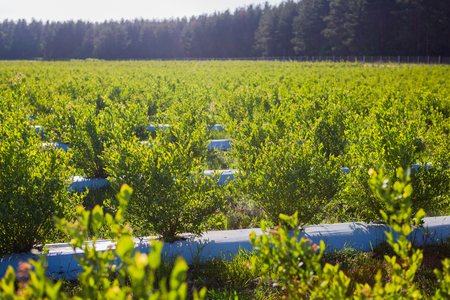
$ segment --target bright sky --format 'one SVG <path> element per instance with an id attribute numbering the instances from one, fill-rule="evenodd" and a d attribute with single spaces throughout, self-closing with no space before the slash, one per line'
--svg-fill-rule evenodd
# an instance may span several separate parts
<path id="1" fill-rule="evenodd" d="M 30 22 L 32 18 L 39 20 L 46 21 L 87 20 L 94 22 L 102 22 L 106 20 L 114 20 L 127 19 L 132 20 L 136 18 L 153 19 L 164 19 L 188 17 L 225 11 L 229 8 L 231 13 L 238 7 L 247 6 L 251 4 L 262 4 L 265 0 L 257 1 L 259 0 L 126 0 L 43 0 L 6 0 L 0 2 L 0 21 L 7 19 L 12 20 L 25 19 Z M 282 0 L 267 0 L 270 5 L 276 5 L 282 2 Z"/>

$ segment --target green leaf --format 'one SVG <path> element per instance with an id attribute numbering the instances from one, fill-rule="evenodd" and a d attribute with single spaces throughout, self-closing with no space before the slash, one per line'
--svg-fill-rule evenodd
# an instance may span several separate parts
<path id="1" fill-rule="evenodd" d="M 415 223 L 416 225 L 419 224 L 426 215 L 425 211 L 422 209 L 421 209 L 416 213 L 415 218 Z"/>
<path id="2" fill-rule="evenodd" d="M 281 220 L 287 223 L 290 223 L 291 221 L 291 217 L 287 215 L 283 214 L 280 214 L 279 217 Z"/>
<path id="3" fill-rule="evenodd" d="M 412 185 L 410 184 L 408 184 L 404 189 L 403 197 L 406 198 L 410 196 L 411 196 L 411 195 L 413 191 Z"/>
<path id="4" fill-rule="evenodd" d="M 178 257 L 175 262 L 170 278 L 170 289 L 172 290 L 176 290 L 185 279 L 186 277 L 186 273 L 188 269 L 188 265 L 182 257 Z"/>
<path id="5" fill-rule="evenodd" d="M 149 254 L 149 258 L 148 261 L 149 265 L 152 270 L 156 270 L 160 265 L 161 261 L 161 252 L 163 248 L 164 244 L 163 242 L 159 241 L 152 244 L 151 250 Z"/>
<path id="6" fill-rule="evenodd" d="M 132 192 L 133 194 L 133 189 L 126 184 L 123 184 L 120 190 L 120 193 L 116 196 L 122 209 L 124 209 L 127 205 L 131 198 Z"/>
<path id="7" fill-rule="evenodd" d="M 96 205 L 92 211 L 92 221 L 91 225 L 94 232 L 95 233 L 99 231 L 102 226 L 103 222 L 103 209 L 98 205 Z"/>
<path id="8" fill-rule="evenodd" d="M 62 284 L 62 281 L 59 281 L 54 284 L 49 284 L 51 283 L 46 284 L 46 293 L 50 300 L 57 300 L 66 298 L 65 295 L 66 294 L 60 293 L 60 289 Z"/>
<path id="9" fill-rule="evenodd" d="M 124 236 L 126 237 L 122 237 L 117 243 L 117 245 L 115 251 L 116 255 L 123 259 L 123 258 L 131 256 L 131 254 L 134 249 L 135 244 L 134 243 L 132 239 L 128 236 Z"/>

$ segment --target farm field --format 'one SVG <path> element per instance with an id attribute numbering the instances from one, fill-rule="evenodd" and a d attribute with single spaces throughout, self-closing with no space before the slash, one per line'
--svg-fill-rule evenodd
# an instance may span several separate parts
<path id="1" fill-rule="evenodd" d="M 416 164 L 423 164 L 411 173 L 413 188 L 413 210 L 424 208 L 428 216 L 442 215 L 448 212 L 449 160 L 449 67 L 432 65 L 375 65 L 358 63 L 238 62 L 209 61 L 193 62 L 113 62 L 99 61 L 31 62 L 1 62 L 0 74 L 2 110 L 2 131 L 11 130 L 6 124 L 8 116 L 14 122 L 27 121 L 32 132 L 34 126 L 41 126 L 45 133 L 26 140 L 22 146 L 42 150 L 36 143 L 69 143 L 69 152 L 52 151 L 65 166 L 58 176 L 62 185 L 76 176 L 91 178 L 110 178 L 111 186 L 90 193 L 83 200 L 67 194 L 67 205 L 60 202 L 61 212 L 78 201 L 91 208 L 104 202 L 114 209 L 114 196 L 124 182 L 135 189 L 136 200 L 130 210 L 130 219 L 151 219 L 153 214 L 160 216 L 165 207 L 196 207 L 197 222 L 177 211 L 183 225 L 165 224 L 162 228 L 146 227 L 135 220 L 134 228 L 143 234 L 157 233 L 173 237 L 186 230 L 198 233 L 207 228 L 229 229 L 256 226 L 262 218 L 277 225 L 279 213 L 291 214 L 301 210 L 301 224 L 363 220 L 372 221 L 380 220 L 379 210 L 384 206 L 375 200 L 367 184 L 369 168 L 381 170 L 395 178 L 395 168 L 407 169 Z M 184 179 L 203 170 L 221 170 L 236 169 L 242 172 L 240 179 L 226 186 L 216 186 L 213 180 L 192 189 Z M 205 150 L 210 139 L 232 139 L 232 151 Z M 169 124 L 168 130 L 146 131 L 149 124 Z M 226 131 L 207 130 L 215 124 L 221 124 Z M 152 188 L 163 185 L 168 189 L 159 194 Z M 351 173 L 343 177 L 341 167 L 350 167 Z M 190 190 L 190 196 L 180 197 L 180 189 Z M 145 147 L 137 141 L 145 141 L 158 147 Z M 138 217 L 143 209 L 153 212 Z M 174 183 L 174 176 L 183 182 Z M 3 180 L 4 187 L 11 182 Z"/>
<path id="2" fill-rule="evenodd" d="M 391 179 L 383 183 L 383 188 L 395 190 L 394 182 L 404 179 L 396 169 L 406 169 L 412 191 L 408 214 L 413 217 L 423 209 L 425 216 L 440 216 L 449 214 L 450 158 L 450 67 L 433 65 L 390 65 L 322 62 L 234 61 L 144 62 L 71 61 L 59 62 L 0 62 L 0 173 L 0 256 L 11 253 L 27 251 L 37 245 L 71 241 L 69 232 L 63 233 L 55 227 L 53 216 L 74 220 L 80 205 L 95 212 L 99 205 L 114 216 L 119 210 L 136 237 L 159 235 L 165 241 L 174 241 L 184 232 L 199 234 L 207 230 L 257 227 L 262 219 L 270 227 L 288 222 L 279 216 L 298 214 L 298 225 L 359 221 L 388 221 L 379 210 L 388 211 L 392 207 L 370 187 L 369 168 Z M 76 194 L 68 188 L 75 177 L 108 179 L 111 185 Z M 239 174 L 227 184 L 219 184 L 219 176 L 204 177 L 205 170 L 238 170 Z M 116 234 L 108 224 L 86 230 L 87 235 L 107 238 Z M 134 190 L 126 210 L 116 197 L 124 183 Z M 210 140 L 231 139 L 232 150 L 207 149 Z M 48 143 L 69 143 L 67 152 L 53 147 Z M 155 126 L 165 124 L 161 130 L 149 131 L 149 125 Z M 220 124 L 225 131 L 213 130 L 215 124 Z"/>

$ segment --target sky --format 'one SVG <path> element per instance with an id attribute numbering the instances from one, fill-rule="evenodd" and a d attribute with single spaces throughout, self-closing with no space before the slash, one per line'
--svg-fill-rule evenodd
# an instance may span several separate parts
<path id="1" fill-rule="evenodd" d="M 12 20 L 25 19 L 30 22 L 32 19 L 46 21 L 55 21 L 80 20 L 95 22 L 102 22 L 106 20 L 134 20 L 135 18 L 152 19 L 164 19 L 188 17 L 217 12 L 222 12 L 228 9 L 233 13 L 236 8 L 247 6 L 251 4 L 260 4 L 267 2 L 272 5 L 277 5 L 283 0 L 172 0 L 75 0 L 18 0 L 8 1 L 0 1 L 0 21 L 7 19 Z"/>

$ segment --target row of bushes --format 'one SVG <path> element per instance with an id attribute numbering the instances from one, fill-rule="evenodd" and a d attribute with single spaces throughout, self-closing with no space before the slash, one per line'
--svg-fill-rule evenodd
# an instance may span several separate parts
<path id="1" fill-rule="evenodd" d="M 85 194 L 79 195 L 68 192 L 71 177 L 83 166 L 86 171 L 97 172 L 109 176 L 113 188 L 118 191 L 124 182 L 135 187 L 135 196 L 125 213 L 127 221 L 131 223 L 137 235 L 161 234 L 167 240 L 174 239 L 179 233 L 188 232 L 200 234 L 208 223 L 213 221 L 225 205 L 223 197 L 218 191 L 218 176 L 204 177 L 201 168 L 202 162 L 206 157 L 205 138 L 208 133 L 203 119 L 193 113 L 182 113 L 173 118 L 173 125 L 167 131 L 159 131 L 155 138 L 151 140 L 152 146 L 138 144 L 135 132 L 130 133 L 126 118 L 116 118 L 105 109 L 103 117 L 93 120 L 109 120 L 105 124 L 112 124 L 112 119 L 116 120 L 109 130 L 96 123 L 77 123 L 72 127 L 79 130 L 69 130 L 69 139 L 74 142 L 67 153 L 49 146 L 42 149 L 40 139 L 35 133 L 28 118 L 29 112 L 21 99 L 0 99 L 2 109 L 0 158 L 1 174 L 1 206 L 2 210 L 0 255 L 16 252 L 28 251 L 38 244 L 44 244 L 54 237 L 53 216 L 70 218 L 74 213 L 75 204 L 79 204 Z M 118 204 L 112 199 L 104 199 L 109 201 L 108 205 L 110 210 L 114 211 Z"/>
<path id="2" fill-rule="evenodd" d="M 280 222 L 279 215 L 297 213 L 301 224 L 319 223 L 333 214 L 338 221 L 358 219 L 369 221 L 383 220 L 379 211 L 386 208 L 384 203 L 379 201 L 368 186 L 367 168 L 374 167 L 396 178 L 392 170 L 397 165 L 408 167 L 420 158 L 420 140 L 415 147 L 417 128 L 410 126 L 401 132 L 385 133 L 397 129 L 380 121 L 361 128 L 358 137 L 344 146 L 358 168 L 352 168 L 348 176 L 341 176 L 341 155 L 336 157 L 323 143 L 317 143 L 314 131 L 279 125 L 286 120 L 286 115 L 260 126 L 257 122 L 240 123 L 241 128 L 234 138 L 234 148 L 231 152 L 237 159 L 241 175 L 228 187 L 218 187 L 216 177 L 208 179 L 202 176 L 202 163 L 206 158 L 205 137 L 208 133 L 204 122 L 198 121 L 199 116 L 188 110 L 172 118 L 170 129 L 157 132 L 157 136 L 151 140 L 152 147 L 139 145 L 135 134 L 131 134 L 118 122 L 111 134 L 102 141 L 93 134 L 79 134 L 80 138 L 92 137 L 101 147 L 91 144 L 86 148 L 74 146 L 67 153 L 51 148 L 43 149 L 27 117 L 29 113 L 19 99 L 12 101 L 1 99 L 2 111 L 2 138 L 1 153 L 2 175 L 3 240 L 1 254 L 31 250 L 33 246 L 51 241 L 49 237 L 54 236 L 52 216 L 71 216 L 75 204 L 79 203 L 83 197 L 66 191 L 77 165 L 71 163 L 73 157 L 94 163 L 100 161 L 116 192 L 125 183 L 135 188 L 135 196 L 124 215 L 139 237 L 156 233 L 171 241 L 184 232 L 201 233 L 226 210 L 225 189 L 231 189 L 235 196 L 243 197 L 257 204 L 266 213 L 266 217 L 273 225 Z M 436 149 L 438 155 L 431 166 L 424 166 L 411 171 L 412 184 L 416 192 L 412 198 L 412 208 L 414 213 L 423 207 L 428 214 L 446 213 L 448 205 L 448 188 L 450 181 L 445 149 Z M 118 204 L 109 199 L 108 206 L 113 212 Z M 356 119 L 351 126 L 361 126 Z M 433 135 L 446 148 L 444 141 Z"/>
<path id="3" fill-rule="evenodd" d="M 431 92 L 419 92 L 415 97 L 404 88 L 387 80 L 393 78 L 393 70 L 369 70 L 357 65 L 345 64 L 341 66 L 315 66 L 304 82 L 291 75 L 269 76 L 275 70 L 265 68 L 255 77 L 209 82 L 211 89 L 198 88 L 192 83 L 174 82 L 163 90 L 172 96 L 168 102 L 157 85 L 171 81 L 160 78 L 154 82 L 161 100 L 150 120 L 145 99 L 134 97 L 132 84 L 113 77 L 127 87 L 126 98 L 122 89 L 108 89 L 108 96 L 93 97 L 94 87 L 103 88 L 101 77 L 95 80 L 75 78 L 61 82 L 53 75 L 38 74 L 33 81 L 30 75 L 17 75 L 1 88 L 2 115 L 1 156 L 2 211 L 9 217 L 1 220 L 3 238 L 1 254 L 29 250 L 32 246 L 53 240 L 51 220 L 53 215 L 70 215 L 82 196 L 67 193 L 70 176 L 109 177 L 116 192 L 124 182 L 134 188 L 136 195 L 125 214 L 138 236 L 157 233 L 170 240 L 185 231 L 200 233 L 226 209 L 227 201 L 243 200 L 257 204 L 265 213 L 268 220 L 274 224 L 279 223 L 279 213 L 293 214 L 296 210 L 301 224 L 329 221 L 382 220 L 379 210 L 385 208 L 385 204 L 376 198 L 367 183 L 369 167 L 381 170 L 396 179 L 395 169 L 400 166 L 406 169 L 416 163 L 432 163 L 430 168 L 422 167 L 410 174 L 415 192 L 412 200 L 414 213 L 423 207 L 429 216 L 448 212 L 448 187 L 450 182 L 448 133 L 450 128 L 449 112 L 443 99 L 435 99 Z M 229 153 L 241 173 L 238 180 L 226 187 L 218 187 L 216 178 L 208 181 L 200 176 L 207 156 L 205 145 L 211 133 L 207 128 L 215 123 L 210 116 L 216 114 L 234 141 L 234 149 Z M 73 147 L 65 154 L 56 150 L 42 149 L 28 118 L 30 114 L 37 115 L 37 121 L 47 129 L 46 141 L 68 141 Z M 372 92 L 366 96 L 373 100 L 376 92 L 359 78 L 370 75 L 372 84 L 376 74 L 380 85 L 391 85 L 376 96 L 376 103 L 364 101 L 364 87 Z M 343 73 L 350 89 L 334 85 L 333 92 L 317 77 L 328 76 L 328 81 Z M 150 121 L 171 124 L 170 128 L 151 136 L 145 131 Z M 49 85 L 55 92 L 41 84 L 42 78 L 53 78 L 58 83 Z M 36 94 L 46 90 L 55 102 L 50 103 Z M 342 166 L 354 166 L 348 176 L 340 176 Z M 110 210 L 114 211 L 118 205 L 113 199 L 104 199 Z M 145 147 L 136 142 L 146 138 L 153 146 Z M 422 89 L 433 89 L 426 77 Z M 14 200 L 22 198 L 32 199 L 29 204 Z M 430 71 L 430 76 L 436 76 L 443 68 Z M 56 179 L 54 187 L 45 190 L 51 182 Z M 295 62 L 282 66 L 297 68 Z M 201 81 L 191 74 L 193 81 Z"/>
<path id="4" fill-rule="evenodd" d="M 259 205 L 276 225 L 280 213 L 292 214 L 298 210 L 301 224 L 320 222 L 331 215 L 330 210 L 341 221 L 361 220 L 367 222 L 381 220 L 380 209 L 385 209 L 385 205 L 376 198 L 367 184 L 368 178 L 367 171 L 371 168 L 381 171 L 396 179 L 395 169 L 399 167 L 410 169 L 412 165 L 419 163 L 420 167 L 411 169 L 412 184 L 415 191 L 412 200 L 412 208 L 415 213 L 422 207 L 429 216 L 448 213 L 450 177 L 449 162 L 449 144 L 450 120 L 436 110 L 428 113 L 427 118 L 415 111 L 410 111 L 400 95 L 388 94 L 380 97 L 378 105 L 373 107 L 367 114 L 344 116 L 339 102 L 326 104 L 329 106 L 317 111 L 312 110 L 305 114 L 306 108 L 301 108 L 288 104 L 275 106 L 269 111 L 253 111 L 252 118 L 233 117 L 229 115 L 223 120 L 227 128 L 231 129 L 234 149 L 230 152 L 238 159 L 238 169 L 244 172 L 243 181 L 238 184 L 244 194 Z M 350 167 L 350 173 L 345 176 L 339 176 L 343 166 Z"/>
<path id="5" fill-rule="evenodd" d="M 386 210 L 380 210 L 383 220 L 395 231 L 386 233 L 388 244 L 393 248 L 394 256 L 385 255 L 384 259 L 392 271 L 388 280 L 383 281 L 381 269 L 377 273 L 373 284 L 354 282 L 341 270 L 339 264 L 320 263 L 326 247 L 322 240 L 319 246 L 306 238 L 297 239 L 300 232 L 297 212 L 291 217 L 280 214 L 280 218 L 293 228 L 294 237 L 290 235 L 286 226 L 267 231 L 262 221 L 263 234 L 257 237 L 254 231 L 250 236 L 250 242 L 258 251 L 257 255 L 251 257 L 252 264 L 245 267 L 252 268 L 254 274 L 259 274 L 264 281 L 269 282 L 278 287 L 281 298 L 299 299 L 420 299 L 427 295 L 415 281 L 415 276 L 422 263 L 424 250 L 414 249 L 408 237 L 426 214 L 422 209 L 415 214 L 412 213 L 412 188 L 405 173 L 399 167 L 396 177 L 400 179 L 394 183 L 392 187 L 386 187 L 385 182 L 393 179 L 370 170 L 368 183 L 372 191 L 380 201 L 386 204 Z M 130 200 L 132 189 L 124 185 L 117 196 L 119 207 L 115 217 L 106 213 L 97 205 L 91 213 L 82 207 L 77 208 L 76 222 L 70 222 L 64 219 L 56 219 L 56 227 L 72 238 L 71 245 L 74 250 L 84 245 L 83 254 L 77 258 L 81 268 L 78 278 L 78 288 L 69 295 L 62 290 L 63 282 L 59 280 L 55 282 L 46 278 L 45 263 L 45 256 L 36 262 L 23 263 L 18 274 L 10 266 L 4 278 L 0 279 L 0 295 L 7 299 L 127 299 L 131 297 L 138 299 L 186 299 L 190 294 L 194 300 L 204 299 L 207 293 L 206 286 L 197 292 L 198 286 L 192 288 L 190 293 L 186 280 L 188 267 L 183 258 L 177 258 L 169 278 L 162 276 L 161 241 L 151 245 L 149 253 L 133 253 L 132 229 L 125 224 L 122 216 Z M 433 270 L 437 280 L 436 289 L 430 299 L 448 299 L 450 295 L 450 260 L 445 258 L 442 262 L 442 268 Z M 91 232 L 98 233 L 104 226 L 108 227 L 117 243 L 115 250 L 110 249 L 99 255 L 95 248 L 95 242 L 92 247 L 85 243 L 87 235 Z M 230 294 L 217 292 L 211 295 L 215 299 L 229 299 Z M 96 233 L 93 238 L 94 242 L 98 239 Z"/>

